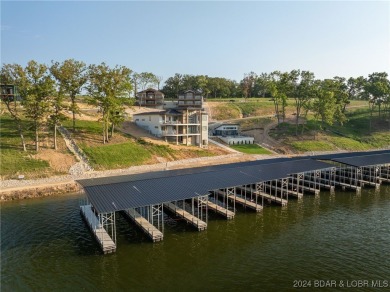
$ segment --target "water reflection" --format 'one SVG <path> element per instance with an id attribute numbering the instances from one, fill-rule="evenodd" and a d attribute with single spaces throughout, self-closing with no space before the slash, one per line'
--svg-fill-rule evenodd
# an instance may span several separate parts
<path id="1" fill-rule="evenodd" d="M 390 186 L 382 186 L 379 191 L 372 188 L 364 189 L 359 196 L 354 192 L 322 192 L 319 196 L 307 195 L 301 200 L 291 199 L 287 207 L 267 206 L 260 214 L 239 208 L 234 220 L 227 221 L 215 215 L 210 215 L 207 232 L 198 232 L 180 220 L 166 218 L 163 242 L 153 244 L 137 229 L 121 216 L 117 216 L 117 230 L 118 246 L 116 255 L 101 256 L 97 245 L 82 220 L 78 210 L 79 196 L 50 198 L 6 203 L 2 204 L 1 221 L 1 249 L 2 255 L 1 277 L 2 291 L 29 290 L 67 290 L 76 287 L 86 290 L 107 289 L 162 290 L 201 289 L 234 290 L 252 289 L 271 290 L 277 288 L 291 289 L 294 279 L 390 279 L 390 261 L 387 255 L 390 242 Z"/>

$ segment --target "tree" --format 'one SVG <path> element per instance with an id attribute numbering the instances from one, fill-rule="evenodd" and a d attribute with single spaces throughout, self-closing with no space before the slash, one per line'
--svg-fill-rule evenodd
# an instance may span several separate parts
<path id="1" fill-rule="evenodd" d="M 167 97 L 169 98 L 173 98 L 177 97 L 178 93 L 182 90 L 183 86 L 183 75 L 176 73 L 173 77 L 169 77 L 165 82 L 165 84 L 162 90 Z"/>
<path id="2" fill-rule="evenodd" d="M 313 88 L 314 82 L 314 76 L 313 72 L 305 71 L 294 70 L 290 72 L 291 76 L 291 79 L 295 86 L 294 93 L 294 97 L 296 113 L 296 135 L 298 135 L 298 131 L 299 119 L 302 114 L 303 109 L 306 117 L 308 111 L 310 108 L 310 101 L 314 96 Z M 300 79 L 298 83 L 299 77 Z M 303 126 L 302 129 L 303 132 Z"/>
<path id="3" fill-rule="evenodd" d="M 120 121 L 118 117 L 123 111 L 123 103 L 125 98 L 131 89 L 131 70 L 124 66 L 117 66 L 111 68 L 103 62 L 102 64 L 89 66 L 89 83 L 87 89 L 92 98 L 89 102 L 99 107 L 101 114 L 103 141 L 104 144 L 109 141 L 109 129 L 110 123 L 113 130 L 114 125 Z"/>
<path id="4" fill-rule="evenodd" d="M 315 82 L 317 86 L 316 91 L 316 97 L 312 105 L 312 109 L 314 113 L 315 118 L 317 121 L 321 119 L 320 129 L 324 129 L 325 124 L 332 125 L 334 122 L 336 113 L 337 101 L 336 96 L 335 98 L 335 93 L 330 90 L 327 86 L 323 84 L 326 80 L 322 82 L 320 81 Z"/>
<path id="5" fill-rule="evenodd" d="M 252 72 L 246 74 L 244 74 L 244 77 L 240 84 L 241 84 L 242 91 L 244 95 L 245 100 L 246 102 L 247 97 L 252 97 L 253 89 L 255 85 L 257 76 L 256 73 Z"/>
<path id="6" fill-rule="evenodd" d="M 334 122 L 338 122 L 342 126 L 347 119 L 345 114 L 346 110 L 346 106 L 350 103 L 349 99 L 348 88 L 345 78 L 339 77 L 335 77 L 332 79 L 326 79 L 322 81 L 319 85 L 323 91 L 330 92 L 332 93 L 335 100 L 335 104 L 333 109 L 334 111 Z"/>
<path id="7" fill-rule="evenodd" d="M 46 65 L 37 63 L 37 62 L 33 60 L 29 61 L 25 69 L 24 81 L 26 85 L 26 94 L 24 103 L 26 107 L 26 116 L 33 120 L 35 133 L 35 148 L 37 152 L 39 149 L 39 132 L 41 127 L 47 120 L 48 115 L 50 112 L 50 98 L 55 92 L 54 81 L 49 74 L 48 68 Z"/>
<path id="8" fill-rule="evenodd" d="M 153 73 L 147 72 L 143 72 L 138 74 L 138 84 L 141 88 L 143 90 L 148 89 L 146 88 L 153 87 L 158 82 L 157 77 Z"/>
<path id="9" fill-rule="evenodd" d="M 55 77 L 59 86 L 59 90 L 64 94 L 69 95 L 71 102 L 70 110 L 72 111 L 73 125 L 73 131 L 75 131 L 75 127 L 76 119 L 75 115 L 79 112 L 79 108 L 76 102 L 76 96 L 81 93 L 83 87 L 87 81 L 87 76 L 86 72 L 87 68 L 84 62 L 77 61 L 73 59 L 69 59 L 61 63 L 52 61 L 52 65 L 50 69 L 51 74 Z"/>
<path id="10" fill-rule="evenodd" d="M 272 98 L 273 103 L 274 101 L 275 114 L 278 120 L 278 125 L 280 122 L 280 117 L 281 115 L 284 121 L 286 114 L 286 109 L 288 97 L 291 97 L 294 89 L 294 86 L 291 73 L 286 72 L 282 73 L 278 71 L 275 71 L 267 76 L 266 83 L 262 83 L 266 87 L 265 91 L 269 93 Z"/>
<path id="11" fill-rule="evenodd" d="M 64 95 L 61 89 L 59 89 L 49 100 L 51 108 L 50 123 L 53 129 L 54 139 L 54 149 L 57 150 L 57 129 L 59 124 L 67 118 L 64 114 L 63 111 L 67 108 L 64 103 Z"/>
<path id="12" fill-rule="evenodd" d="M 13 100 L 6 98 L 2 100 L 6 104 L 7 109 L 15 123 L 20 137 L 23 151 L 27 151 L 23 131 L 23 126 L 22 122 L 23 110 L 19 101 L 17 101 L 17 93 L 22 99 L 22 101 L 26 97 L 25 93 L 27 92 L 25 85 L 26 78 L 25 77 L 25 73 L 23 69 L 20 65 L 16 64 L 4 64 L 1 69 L 0 77 L 1 79 L 1 83 L 4 84 L 14 85 L 16 90 L 14 93 L 15 96 Z"/>
<path id="13" fill-rule="evenodd" d="M 159 91 L 160 89 L 160 84 L 163 79 L 163 76 L 156 76 L 156 81 L 158 88 Z"/>
<path id="14" fill-rule="evenodd" d="M 379 118 L 381 115 L 381 108 L 382 104 L 385 104 L 385 107 L 388 107 L 388 104 L 390 92 L 390 81 L 388 80 L 388 76 L 386 72 L 374 72 L 368 76 L 367 82 L 365 84 L 363 96 L 369 102 L 370 114 L 370 132 L 372 129 L 372 124 L 373 114 L 376 107 L 378 107 L 379 111 Z"/>
<path id="15" fill-rule="evenodd" d="M 264 98 L 269 91 L 269 84 L 272 73 L 270 74 L 265 73 L 261 73 L 257 78 L 254 88 L 254 93 Z"/>

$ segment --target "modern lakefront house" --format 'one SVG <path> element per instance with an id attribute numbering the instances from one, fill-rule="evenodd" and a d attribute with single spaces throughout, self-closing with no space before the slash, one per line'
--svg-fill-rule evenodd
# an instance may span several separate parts
<path id="1" fill-rule="evenodd" d="M 133 115 L 133 120 L 138 126 L 143 128 L 152 134 L 163 139 L 168 142 L 172 142 L 177 144 L 190 145 L 195 145 L 203 148 L 208 146 L 208 114 L 203 109 L 203 98 L 201 94 L 192 90 L 188 90 L 178 95 L 178 99 L 173 108 L 169 108 L 162 106 L 163 110 L 156 112 L 147 112 Z M 157 104 L 152 107 L 161 108 Z"/>

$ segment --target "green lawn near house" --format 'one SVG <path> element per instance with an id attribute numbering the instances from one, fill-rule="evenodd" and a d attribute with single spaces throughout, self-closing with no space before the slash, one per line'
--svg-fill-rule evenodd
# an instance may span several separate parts
<path id="1" fill-rule="evenodd" d="M 264 148 L 256 144 L 243 144 L 241 145 L 230 145 L 231 148 L 238 151 L 248 154 L 272 154 L 271 152 Z"/>

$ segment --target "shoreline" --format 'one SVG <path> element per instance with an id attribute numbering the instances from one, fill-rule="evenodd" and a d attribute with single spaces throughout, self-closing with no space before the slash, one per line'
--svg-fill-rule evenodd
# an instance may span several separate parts
<path id="1" fill-rule="evenodd" d="M 136 174 L 170 170 L 192 168 L 233 163 L 268 159 L 300 157 L 304 156 L 308 157 L 316 155 L 344 153 L 349 151 L 322 151 L 320 152 L 314 152 L 291 156 L 292 155 L 278 155 L 280 154 L 267 155 L 236 153 L 225 155 L 180 160 L 155 164 L 135 166 L 123 169 L 119 169 L 99 171 L 88 171 L 78 175 L 70 175 L 56 176 L 33 180 L 8 180 L 0 181 L 0 202 L 37 198 L 79 192 L 83 191 L 82 187 L 76 181 L 76 180 L 115 176 Z M 349 153 L 368 152 L 366 151 L 358 151 Z M 388 149 L 377 149 L 371 151 L 386 150 Z"/>
<path id="2" fill-rule="evenodd" d="M 227 155 L 187 159 L 155 164 L 135 166 L 123 169 L 119 169 L 99 171 L 89 171 L 79 175 L 70 175 L 56 176 L 33 180 L 16 180 L 18 179 L 0 181 L 0 202 L 28 199 L 78 192 L 82 191 L 82 187 L 75 181 L 81 179 L 90 179 L 94 178 L 136 174 L 177 169 L 180 169 L 212 165 L 225 164 L 237 162 L 281 157 L 274 155 L 249 155 L 241 153 L 236 153 Z"/>

